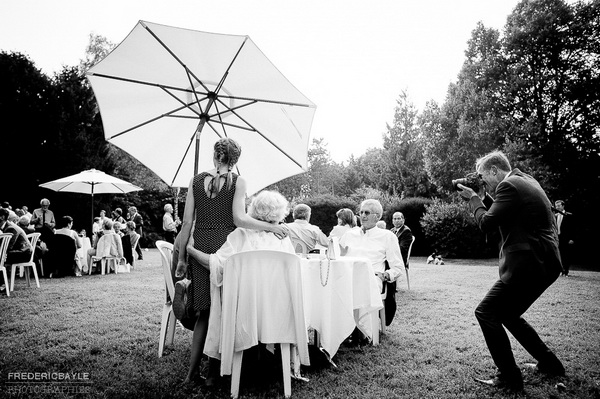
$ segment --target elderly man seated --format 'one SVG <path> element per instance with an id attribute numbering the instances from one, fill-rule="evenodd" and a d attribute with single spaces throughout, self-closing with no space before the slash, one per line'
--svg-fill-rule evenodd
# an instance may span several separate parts
<path id="1" fill-rule="evenodd" d="M 223 280 L 223 267 L 229 257 L 234 254 L 242 251 L 257 250 L 273 250 L 294 253 L 294 249 L 289 238 L 280 239 L 272 233 L 264 231 L 260 231 L 243 228 L 237 228 L 227 236 L 227 240 L 215 254 L 207 254 L 194 248 L 193 236 L 187 244 L 187 253 L 210 271 L 211 289 L 211 305 L 208 332 L 203 352 L 210 358 L 207 385 L 211 385 L 218 376 L 219 367 L 215 359 L 220 358 L 219 347 L 220 341 L 221 309 L 220 290 Z M 288 213 L 288 202 L 282 195 L 274 191 L 261 191 L 252 201 L 248 213 L 252 218 L 275 224 L 280 223 Z M 176 272 L 176 278 L 182 277 L 186 272 L 178 268 Z"/>
<path id="2" fill-rule="evenodd" d="M 294 222 L 287 224 L 290 238 L 295 247 L 299 242 L 306 247 L 307 252 L 313 250 L 317 244 L 319 244 L 324 247 L 328 247 L 329 242 L 327 237 L 318 226 L 309 223 L 311 215 L 311 208 L 305 204 L 297 204 L 293 210 L 293 214 Z M 300 252 L 297 247 L 295 252 Z"/>
<path id="3" fill-rule="evenodd" d="M 402 259 L 397 237 L 391 231 L 376 227 L 377 223 L 383 214 L 383 209 L 379 201 L 372 199 L 368 199 L 362 202 L 359 213 L 361 224 L 361 229 L 353 229 L 345 233 L 340 240 L 341 254 L 349 256 L 362 257 L 369 259 L 376 277 L 379 288 L 383 293 L 383 283 L 396 281 L 404 269 L 404 263 Z M 358 331 L 355 335 L 359 341 L 362 337 L 358 336 Z M 395 298 L 392 306 L 395 308 Z M 386 309 L 389 303 L 386 300 Z"/>

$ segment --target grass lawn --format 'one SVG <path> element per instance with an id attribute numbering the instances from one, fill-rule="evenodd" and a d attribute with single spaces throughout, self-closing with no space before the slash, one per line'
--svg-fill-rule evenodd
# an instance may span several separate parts
<path id="1" fill-rule="evenodd" d="M 0 397 L 157 398 L 229 398 L 229 379 L 224 380 L 222 388 L 209 391 L 181 385 L 188 368 L 191 332 L 183 329 L 176 330 L 174 345 L 166 350 L 162 358 L 157 358 L 157 352 L 164 292 L 160 258 L 157 249 L 152 249 L 130 274 L 40 280 L 41 288 L 28 288 L 24 279 L 17 279 L 15 290 L 10 297 L 0 296 Z M 293 398 L 496 398 L 513 397 L 507 393 L 477 384 L 472 377 L 491 377 L 495 371 L 473 311 L 498 276 L 496 260 L 475 261 L 447 260 L 445 265 L 425 265 L 425 257 L 411 260 L 411 291 L 406 290 L 406 280 L 402 278 L 397 296 L 398 314 L 377 347 L 340 348 L 334 359 L 338 367 L 331 367 L 315 354 L 312 366 L 302 370 L 309 382 L 292 381 Z M 564 378 L 544 378 L 525 369 L 525 393 L 518 397 L 539 398 L 600 398 L 600 273 L 574 269 L 569 278 L 562 277 L 526 312 L 525 317 L 563 362 L 568 373 Z M 283 396 L 283 387 L 277 369 L 279 360 L 268 357 L 257 366 L 250 362 L 244 364 L 239 397 L 262 398 Z M 29 382 L 19 382 L 13 373 L 37 373 L 64 378 L 61 383 L 47 382 L 42 375 L 27 377 Z M 533 361 L 517 342 L 511 341 L 518 364 Z"/>

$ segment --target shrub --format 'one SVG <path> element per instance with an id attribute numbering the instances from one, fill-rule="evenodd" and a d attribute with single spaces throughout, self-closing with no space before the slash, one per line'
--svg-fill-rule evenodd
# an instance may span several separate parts
<path id="1" fill-rule="evenodd" d="M 436 199 L 431 204 L 426 206 L 427 210 L 421 221 L 421 225 L 424 234 L 435 251 L 445 257 L 464 258 L 474 258 L 489 257 L 495 255 L 486 241 L 486 235 L 480 231 L 467 207 L 467 203 L 453 201 L 455 202 L 446 203 Z"/>

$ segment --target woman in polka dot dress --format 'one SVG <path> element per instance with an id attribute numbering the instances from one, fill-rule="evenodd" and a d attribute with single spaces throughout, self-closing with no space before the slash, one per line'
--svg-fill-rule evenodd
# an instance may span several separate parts
<path id="1" fill-rule="evenodd" d="M 192 225 L 195 220 L 195 228 L 193 234 L 195 248 L 209 254 L 215 253 L 225 242 L 228 235 L 237 227 L 241 227 L 258 230 L 270 231 L 281 237 L 287 236 L 287 230 L 284 225 L 275 225 L 254 219 L 247 215 L 245 211 L 246 183 L 244 179 L 231 171 L 241 155 L 241 147 L 231 138 L 223 138 L 216 142 L 214 148 L 214 169 L 198 174 L 191 179 L 187 195 L 181 232 L 179 254 L 176 276 L 183 276 L 188 270 L 186 246 L 190 237 Z M 210 286 L 209 271 L 190 256 L 188 274 L 191 278 L 194 306 L 198 318 L 194 327 L 190 360 L 190 368 L 184 383 L 191 383 L 199 373 L 199 366 L 207 334 L 210 308 Z M 209 359 L 209 370 L 206 385 L 211 385 L 218 374 L 219 366 L 213 359 Z"/>

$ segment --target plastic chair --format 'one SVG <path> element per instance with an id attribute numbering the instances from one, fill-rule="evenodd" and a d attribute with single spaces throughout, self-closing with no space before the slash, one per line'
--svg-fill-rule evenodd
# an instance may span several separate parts
<path id="1" fill-rule="evenodd" d="M 110 268 L 108 268 L 109 263 L 112 263 L 115 273 L 118 274 L 118 267 L 122 260 L 126 262 L 123 256 L 122 244 L 120 236 L 116 234 L 105 234 L 100 237 L 98 242 L 96 254 L 91 257 L 92 261 L 92 264 L 99 261 L 101 265 L 101 275 L 103 275 L 110 272 Z M 120 254 L 111 254 L 111 240 L 118 250 L 120 247 Z M 90 269 L 91 271 L 91 264 Z"/>
<path id="2" fill-rule="evenodd" d="M 411 244 L 410 244 L 407 255 L 407 259 L 405 267 L 406 276 L 407 282 L 408 290 L 410 290 L 409 269 L 409 263 L 412 247 L 416 238 L 415 237 L 414 235 L 413 235 Z"/>
<path id="3" fill-rule="evenodd" d="M 292 239 L 292 243 L 296 254 L 301 254 L 305 256 L 308 254 L 308 249 L 306 244 L 302 241 Z"/>
<path id="4" fill-rule="evenodd" d="M 166 292 L 165 290 L 166 298 L 163 308 L 158 351 L 158 358 L 162 357 L 164 347 L 168 345 L 172 345 L 174 340 L 176 319 L 173 312 L 172 301 L 175 291 L 171 270 L 171 266 L 173 253 L 173 244 L 160 240 L 155 243 L 161 256 Z"/>
<path id="5" fill-rule="evenodd" d="M 0 270 L 2 273 L 4 280 L 5 287 L 7 296 L 10 296 L 10 287 L 9 281 L 7 275 L 7 271 L 5 267 L 5 263 L 7 254 L 8 247 L 11 237 L 12 239 L 12 234 L 8 233 L 0 233 Z"/>
<path id="6" fill-rule="evenodd" d="M 31 267 L 33 271 L 37 287 L 40 288 L 38 276 L 34 259 L 35 249 L 36 245 L 41 233 L 31 233 L 26 235 L 30 242 L 32 248 L 30 260 L 27 262 L 15 263 L 11 265 L 11 291 L 14 291 L 14 285 L 16 270 L 17 267 L 20 267 L 20 272 L 22 275 L 26 267 Z M 30 276 L 28 271 L 26 271 L 25 276 L 29 288 L 30 286 Z"/>
<path id="7" fill-rule="evenodd" d="M 309 364 L 307 331 L 304 312 L 300 258 L 294 254 L 279 251 L 257 250 L 234 254 L 227 261 L 223 269 L 221 341 L 221 374 L 231 374 L 231 397 L 238 398 L 243 351 L 261 342 L 265 344 L 279 344 L 281 349 L 284 389 L 284 395 L 288 398 L 291 394 L 291 349 L 294 350 L 295 375 L 299 370 L 298 355 L 302 364 Z"/>

